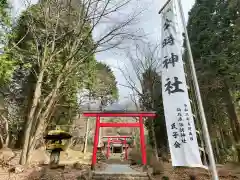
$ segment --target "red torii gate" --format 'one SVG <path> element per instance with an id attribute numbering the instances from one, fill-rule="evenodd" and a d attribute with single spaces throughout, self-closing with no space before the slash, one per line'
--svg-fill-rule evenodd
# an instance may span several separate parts
<path id="1" fill-rule="evenodd" d="M 117 139 L 124 139 L 123 142 L 125 153 L 125 159 L 127 160 L 128 157 L 127 152 L 128 147 L 126 147 L 127 143 L 127 140 L 125 139 L 132 138 L 132 136 L 104 136 L 101 138 L 105 138 L 109 139 L 107 141 L 107 151 L 106 155 L 108 159 L 109 158 L 110 152 L 110 143 L 122 143 L 122 141 L 120 140 Z M 114 140 L 111 140 L 112 139 Z"/>
<path id="2" fill-rule="evenodd" d="M 145 143 L 144 130 L 143 117 L 154 117 L 156 116 L 155 112 L 138 112 L 118 111 L 87 111 L 89 112 L 84 112 L 83 115 L 87 117 L 96 117 L 96 125 L 94 139 L 94 144 L 92 158 L 92 169 L 95 169 L 95 167 L 97 160 L 97 156 L 96 158 L 97 152 L 97 148 L 99 140 L 99 129 L 102 127 L 132 127 L 139 128 L 140 130 L 140 140 L 142 156 L 142 163 L 145 167 L 146 163 L 146 150 Z M 100 120 L 101 117 L 137 117 L 139 118 L 139 122 L 129 123 L 109 122 L 105 122 L 101 123 Z"/>

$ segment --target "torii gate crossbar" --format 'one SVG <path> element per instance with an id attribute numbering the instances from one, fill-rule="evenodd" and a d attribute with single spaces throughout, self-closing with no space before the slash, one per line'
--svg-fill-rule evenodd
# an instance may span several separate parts
<path id="1" fill-rule="evenodd" d="M 96 125 L 94 138 L 94 142 L 92 158 L 92 164 L 91 168 L 94 169 L 97 161 L 97 148 L 99 140 L 99 129 L 102 127 L 135 127 L 140 129 L 140 139 L 142 158 L 142 163 L 145 167 L 146 165 L 146 150 L 144 134 L 144 126 L 143 117 L 152 117 L 152 118 L 156 116 L 156 113 L 154 112 L 138 112 L 118 111 L 87 111 L 89 112 L 84 112 L 83 115 L 87 117 L 96 117 Z M 134 123 L 121 123 L 115 122 L 117 123 L 112 122 L 106 123 L 101 123 L 100 120 L 101 117 L 138 117 L 139 121 Z"/>

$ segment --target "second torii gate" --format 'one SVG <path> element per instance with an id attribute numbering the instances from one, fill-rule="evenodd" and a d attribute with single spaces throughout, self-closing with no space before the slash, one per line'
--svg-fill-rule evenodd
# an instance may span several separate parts
<path id="1" fill-rule="evenodd" d="M 106 155 L 108 159 L 109 158 L 110 152 L 110 144 L 113 143 L 120 143 L 124 145 L 125 154 L 125 158 L 127 161 L 128 155 L 127 153 L 128 147 L 126 147 L 127 145 L 127 139 L 132 138 L 132 136 L 104 136 L 101 138 L 107 138 L 107 151 Z M 118 139 L 124 139 L 123 141 Z"/>
<path id="2" fill-rule="evenodd" d="M 146 155 L 145 139 L 144 132 L 144 126 L 143 117 L 154 117 L 156 116 L 155 112 L 137 112 L 119 111 L 87 111 L 89 112 L 84 112 L 83 115 L 87 117 L 96 117 L 96 125 L 94 138 L 94 142 L 92 158 L 92 164 L 91 168 L 94 169 L 97 161 L 97 156 L 96 158 L 97 152 L 97 148 L 99 140 L 99 129 L 102 127 L 124 127 L 139 128 L 140 130 L 140 139 L 142 158 L 142 164 L 145 166 L 147 162 Z M 101 124 L 100 119 L 102 117 L 138 117 L 140 121 L 136 122 L 123 123 L 115 122 L 102 122 Z"/>

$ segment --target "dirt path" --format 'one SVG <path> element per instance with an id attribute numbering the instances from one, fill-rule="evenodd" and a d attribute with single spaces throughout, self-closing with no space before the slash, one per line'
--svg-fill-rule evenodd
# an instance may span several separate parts
<path id="1" fill-rule="evenodd" d="M 70 150 L 67 152 L 63 152 L 60 157 L 60 166 L 63 168 L 55 169 L 51 169 L 46 165 L 44 166 L 26 167 L 23 172 L 19 171 L 18 173 L 9 173 L 8 170 L 10 168 L 4 168 L 4 169 L 0 167 L 0 180 L 40 180 L 41 178 L 45 180 L 75 180 L 80 176 L 85 173 L 86 170 L 90 169 L 90 159 L 89 161 L 90 154 L 88 153 L 85 155 L 78 151 Z M 35 160 L 32 165 L 35 164 L 35 161 L 40 162 L 46 158 L 44 157 L 47 151 L 40 149 L 35 151 L 33 157 L 34 161 Z M 17 155 L 15 157 L 10 163 L 12 167 L 19 167 L 18 162 L 19 162 L 20 152 L 22 151 L 15 151 L 13 152 Z M 22 168 L 24 167 L 19 166 Z"/>
<path id="2" fill-rule="evenodd" d="M 77 178 L 82 176 L 88 173 L 90 166 L 81 166 L 76 167 L 68 165 L 55 169 L 50 169 L 49 166 L 45 166 L 30 168 L 25 169 L 24 172 L 18 173 L 10 173 L 6 170 L 8 169 L 0 169 L 0 180 L 77 180 Z"/>
<path id="3" fill-rule="evenodd" d="M 154 180 L 162 180 L 162 177 L 165 176 L 169 178 L 169 180 L 186 180 L 190 179 L 190 176 L 194 176 L 197 178 L 194 180 L 211 180 L 211 176 L 209 172 L 206 170 L 202 168 L 180 168 L 173 168 L 171 164 L 169 163 L 164 163 L 164 174 L 160 175 L 154 176 Z M 219 179 L 222 180 L 240 180 L 240 179 L 237 174 L 237 169 L 235 172 L 235 168 L 227 168 L 227 166 L 220 166 L 222 167 L 218 167 L 218 171 Z"/>

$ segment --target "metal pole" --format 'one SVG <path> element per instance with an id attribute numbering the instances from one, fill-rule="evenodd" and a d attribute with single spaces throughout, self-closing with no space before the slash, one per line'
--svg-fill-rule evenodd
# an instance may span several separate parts
<path id="1" fill-rule="evenodd" d="M 200 114 L 202 121 L 203 129 L 204 133 L 204 137 L 206 145 L 209 155 L 210 165 L 212 173 L 213 180 L 219 180 L 216 166 L 213 152 L 211 144 L 210 136 L 208 130 L 205 114 L 202 101 L 199 87 L 196 73 L 191 48 L 189 39 L 187 31 L 186 24 L 183 11 L 183 8 L 180 0 L 177 0 L 178 2 L 179 7 L 181 16 L 181 19 L 183 26 L 185 34 L 187 47 L 190 63 L 191 67 L 191 71 L 196 92 L 198 104 L 199 106 Z"/>
<path id="2" fill-rule="evenodd" d="M 168 0 L 163 6 L 158 13 L 158 14 L 162 14 L 161 13 L 171 0 Z"/>

